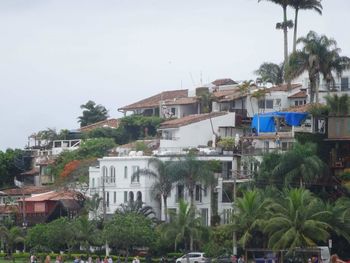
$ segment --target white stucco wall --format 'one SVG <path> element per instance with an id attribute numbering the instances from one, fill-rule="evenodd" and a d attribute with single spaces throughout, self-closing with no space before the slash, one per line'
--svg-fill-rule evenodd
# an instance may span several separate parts
<path id="1" fill-rule="evenodd" d="M 207 145 L 208 141 L 213 139 L 213 133 L 211 125 L 210 118 L 199 122 L 189 124 L 175 129 L 166 129 L 173 133 L 172 134 L 173 140 L 160 139 L 160 148 L 164 151 L 168 151 L 177 150 L 181 148 L 189 148 L 196 147 L 200 145 Z M 213 127 L 215 133 L 218 133 L 220 126 L 229 127 L 235 127 L 235 113 L 228 113 L 221 116 L 211 118 Z"/>
<path id="2" fill-rule="evenodd" d="M 148 167 L 148 161 L 150 157 L 143 156 L 139 157 L 105 157 L 99 160 L 100 168 L 90 168 L 89 173 L 89 181 L 90 193 L 94 192 L 94 187 L 102 198 L 102 168 L 107 166 L 108 176 L 110 180 L 110 172 L 111 166 L 115 166 L 116 176 L 115 183 L 109 181 L 105 183 L 105 192 L 109 194 L 109 206 L 106 213 L 110 214 L 114 213 L 117 208 L 124 202 L 124 194 L 125 190 L 129 201 L 129 192 L 133 192 L 134 196 L 134 200 L 136 200 L 138 191 L 140 191 L 142 195 L 142 200 L 145 204 L 153 207 L 158 217 L 160 217 L 159 204 L 151 195 L 150 189 L 154 181 L 154 178 L 146 176 L 140 176 L 140 180 L 139 183 L 135 182 L 131 183 L 132 171 L 132 167 L 137 166 L 141 169 L 148 168 L 152 169 L 152 167 Z M 127 176 L 125 177 L 124 168 L 127 167 Z M 116 192 L 116 200 L 114 203 L 114 192 Z"/>

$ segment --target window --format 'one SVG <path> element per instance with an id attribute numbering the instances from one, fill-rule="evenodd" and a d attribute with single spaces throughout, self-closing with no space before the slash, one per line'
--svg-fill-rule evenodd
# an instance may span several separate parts
<path id="1" fill-rule="evenodd" d="M 176 192 L 176 200 L 178 203 L 180 199 L 184 199 L 184 185 L 177 185 Z"/>
<path id="2" fill-rule="evenodd" d="M 128 169 L 126 165 L 124 168 L 124 178 L 127 178 L 128 176 Z"/>
<path id="3" fill-rule="evenodd" d="M 92 188 L 95 188 L 95 178 L 92 178 Z"/>
<path id="4" fill-rule="evenodd" d="M 199 202 L 202 202 L 202 196 L 201 185 L 196 185 L 195 190 L 195 200 Z"/>
<path id="5" fill-rule="evenodd" d="M 131 190 L 129 193 L 129 202 L 133 202 L 134 200 L 134 194 Z"/>
<path id="6" fill-rule="evenodd" d="M 126 191 L 124 191 L 124 202 L 125 204 L 128 200 L 128 197 L 127 199 L 128 195 L 128 192 Z"/>
<path id="7" fill-rule="evenodd" d="M 139 166 L 132 166 L 132 178 L 131 183 L 139 183 L 140 181 L 140 176 L 138 173 L 134 178 L 134 176 L 139 170 Z"/>
<path id="8" fill-rule="evenodd" d="M 142 203 L 142 194 L 139 190 L 137 193 L 137 201 L 141 203 Z"/>
<path id="9" fill-rule="evenodd" d="M 103 166 L 102 169 L 102 175 L 103 179 L 101 179 L 105 182 L 103 183 L 108 183 L 108 170 L 106 166 Z"/>
<path id="10" fill-rule="evenodd" d="M 114 166 L 111 166 L 110 169 L 110 181 L 111 183 L 115 183 L 116 179 L 116 171 Z"/>
<path id="11" fill-rule="evenodd" d="M 176 108 L 171 108 L 171 114 L 173 117 L 176 113 Z"/>
<path id="12" fill-rule="evenodd" d="M 341 91 L 346 91 L 350 90 L 349 83 L 349 78 L 347 77 L 342 77 L 341 80 Z"/>
<path id="13" fill-rule="evenodd" d="M 109 193 L 107 190 L 106 195 L 106 206 L 109 207 Z"/>
<path id="14" fill-rule="evenodd" d="M 201 209 L 201 213 L 202 225 L 204 226 L 208 226 L 208 208 L 203 208 Z"/>
<path id="15" fill-rule="evenodd" d="M 273 100 L 269 99 L 270 100 L 266 100 L 265 105 L 266 103 L 266 108 L 269 109 L 273 109 Z"/>
<path id="16" fill-rule="evenodd" d="M 164 130 L 162 133 L 163 137 L 162 135 L 163 139 L 168 140 L 172 140 L 172 133 L 173 132 L 169 131 Z"/>
<path id="17" fill-rule="evenodd" d="M 258 108 L 261 109 L 273 109 L 273 101 L 272 99 L 269 99 L 265 100 L 259 100 L 258 103 Z"/>
<path id="18" fill-rule="evenodd" d="M 114 205 L 116 202 L 116 192 L 114 192 Z"/>
<path id="19" fill-rule="evenodd" d="M 203 190 L 204 197 L 207 197 L 207 192 L 208 190 L 206 185 Z"/>

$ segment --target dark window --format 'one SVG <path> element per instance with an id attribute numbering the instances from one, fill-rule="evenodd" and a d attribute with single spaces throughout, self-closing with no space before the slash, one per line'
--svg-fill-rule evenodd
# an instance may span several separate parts
<path id="1" fill-rule="evenodd" d="M 195 192 L 195 200 L 201 202 L 202 200 L 202 196 L 201 185 L 196 185 Z"/>
<path id="2" fill-rule="evenodd" d="M 126 191 L 124 191 L 124 202 L 127 202 L 128 201 L 127 196 L 128 198 L 128 192 Z"/>
<path id="3" fill-rule="evenodd" d="M 273 109 L 273 100 L 266 100 L 266 108 L 269 109 Z"/>
<path id="4" fill-rule="evenodd" d="M 341 91 L 345 91 L 350 90 L 349 85 L 349 78 L 347 77 L 342 77 L 341 80 Z"/>
<path id="5" fill-rule="evenodd" d="M 129 202 L 133 202 L 134 200 L 134 194 L 131 190 L 129 193 Z"/>
<path id="6" fill-rule="evenodd" d="M 176 201 L 177 201 L 178 203 L 179 199 L 184 199 L 184 185 L 177 185 Z"/>
<path id="7" fill-rule="evenodd" d="M 109 207 L 109 192 L 106 192 L 106 206 Z"/>
<path id="8" fill-rule="evenodd" d="M 116 203 L 116 192 L 114 192 L 114 203 Z"/>

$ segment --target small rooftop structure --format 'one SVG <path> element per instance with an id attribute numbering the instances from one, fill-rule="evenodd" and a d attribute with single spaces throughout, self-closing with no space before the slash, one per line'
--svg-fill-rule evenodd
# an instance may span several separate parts
<path id="1" fill-rule="evenodd" d="M 233 80 L 229 78 L 224 78 L 222 79 L 217 79 L 212 82 L 211 83 L 216 86 L 232 85 L 239 84 Z"/>
<path id="2" fill-rule="evenodd" d="M 119 120 L 117 119 L 112 119 L 114 118 L 110 119 L 109 119 L 97 122 L 80 128 L 79 131 L 82 132 L 86 132 L 99 128 L 106 128 L 104 127 L 113 128 L 118 128 L 119 124 Z"/>
<path id="3" fill-rule="evenodd" d="M 277 85 L 272 87 L 267 90 L 271 92 L 278 91 L 289 91 L 288 86 L 288 84 L 279 84 L 281 85 Z M 298 88 L 302 88 L 302 84 L 291 84 L 291 89 L 289 90 L 293 90 Z"/>

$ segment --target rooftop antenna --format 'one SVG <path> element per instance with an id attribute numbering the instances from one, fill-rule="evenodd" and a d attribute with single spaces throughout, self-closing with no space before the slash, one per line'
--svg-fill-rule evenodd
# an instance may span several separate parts
<path id="1" fill-rule="evenodd" d="M 203 86 L 202 75 L 202 71 L 200 71 L 200 86 Z"/>
<path id="2" fill-rule="evenodd" d="M 193 86 L 197 86 L 196 85 L 195 83 L 191 72 L 189 72 L 190 76 Z"/>

